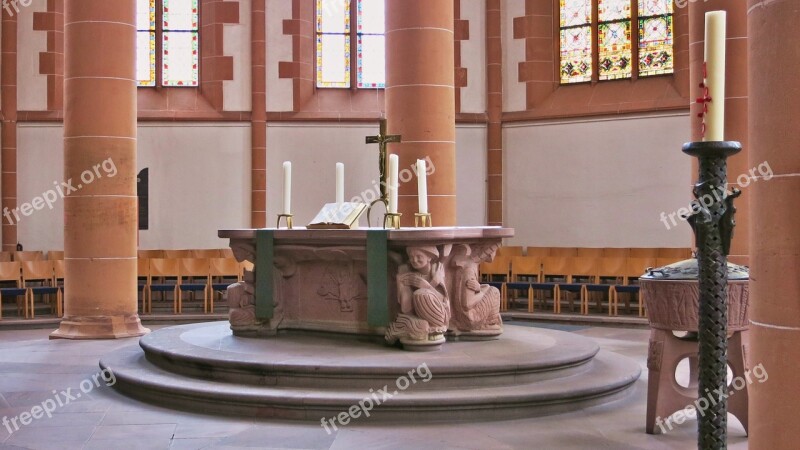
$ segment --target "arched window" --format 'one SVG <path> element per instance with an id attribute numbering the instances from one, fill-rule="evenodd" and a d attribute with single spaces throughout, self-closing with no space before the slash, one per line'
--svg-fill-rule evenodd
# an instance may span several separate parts
<path id="1" fill-rule="evenodd" d="M 317 0 L 316 17 L 316 84 L 318 88 L 348 88 L 354 85 L 359 88 L 385 88 L 385 0 Z M 350 6 L 355 3 L 356 7 L 354 12 Z M 355 28 L 350 23 L 356 23 Z"/>
<path id="2" fill-rule="evenodd" d="M 673 11 L 672 0 L 560 0 L 560 84 L 580 83 L 595 80 L 600 81 L 667 74 L 673 73 Z M 634 19 L 637 26 L 632 26 Z"/>
<path id="3" fill-rule="evenodd" d="M 145 87 L 163 86 L 168 87 L 184 86 L 195 87 L 199 85 L 199 15 L 198 0 L 137 0 L 137 62 L 136 66 L 138 86 Z"/>

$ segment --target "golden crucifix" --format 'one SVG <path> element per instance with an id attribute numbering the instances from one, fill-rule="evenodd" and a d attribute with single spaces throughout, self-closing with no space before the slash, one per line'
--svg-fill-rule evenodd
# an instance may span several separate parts
<path id="1" fill-rule="evenodd" d="M 401 135 L 387 135 L 387 119 L 381 119 L 380 122 L 379 134 L 376 136 L 366 136 L 366 144 L 379 144 L 379 154 L 380 198 L 372 202 L 368 210 L 368 222 L 371 209 L 374 204 L 381 201 L 388 208 L 387 181 L 387 145 L 390 143 L 401 143 Z"/>

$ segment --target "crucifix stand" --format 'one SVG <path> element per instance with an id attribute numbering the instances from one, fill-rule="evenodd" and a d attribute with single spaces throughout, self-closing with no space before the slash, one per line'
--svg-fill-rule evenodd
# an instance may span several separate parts
<path id="1" fill-rule="evenodd" d="M 368 226 L 371 226 L 370 216 L 372 208 L 378 202 L 383 203 L 388 213 L 387 174 L 387 145 L 390 143 L 401 143 L 401 135 L 387 135 L 387 119 L 381 119 L 379 133 L 377 136 L 366 136 L 366 144 L 379 144 L 379 155 L 380 197 L 371 203 L 367 211 Z"/>

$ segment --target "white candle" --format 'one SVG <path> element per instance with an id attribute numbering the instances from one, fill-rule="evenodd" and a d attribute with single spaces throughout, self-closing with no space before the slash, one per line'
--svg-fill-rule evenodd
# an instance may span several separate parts
<path id="1" fill-rule="evenodd" d="M 344 163 L 336 163 L 336 203 L 340 206 L 344 201 Z"/>
<path id="2" fill-rule="evenodd" d="M 416 164 L 417 164 L 418 191 L 419 213 L 422 214 L 428 214 L 427 181 L 426 164 L 425 160 L 417 160 Z"/>
<path id="3" fill-rule="evenodd" d="M 389 202 L 389 213 L 397 213 L 398 209 L 398 186 L 399 164 L 399 159 L 398 155 L 389 155 L 389 187 L 390 191 Z"/>
<path id="4" fill-rule="evenodd" d="M 291 214 L 291 162 L 287 161 L 283 163 L 284 187 L 283 213 L 287 215 Z"/>
<path id="5" fill-rule="evenodd" d="M 705 117 L 705 128 L 704 141 L 724 141 L 725 84 L 726 36 L 726 11 L 712 11 L 705 14 L 705 50 L 706 76 L 704 83 L 708 90 L 708 95 L 711 99 L 710 103 L 707 103 L 708 111 Z"/>

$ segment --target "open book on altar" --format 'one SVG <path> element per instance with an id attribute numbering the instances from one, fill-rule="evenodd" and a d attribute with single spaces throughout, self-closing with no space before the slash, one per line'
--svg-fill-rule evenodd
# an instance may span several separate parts
<path id="1" fill-rule="evenodd" d="M 358 222 L 360 217 L 367 208 L 367 204 L 356 202 L 345 202 L 340 204 L 334 203 L 326 204 L 322 209 L 306 228 L 311 229 L 351 229 L 358 228 Z"/>

